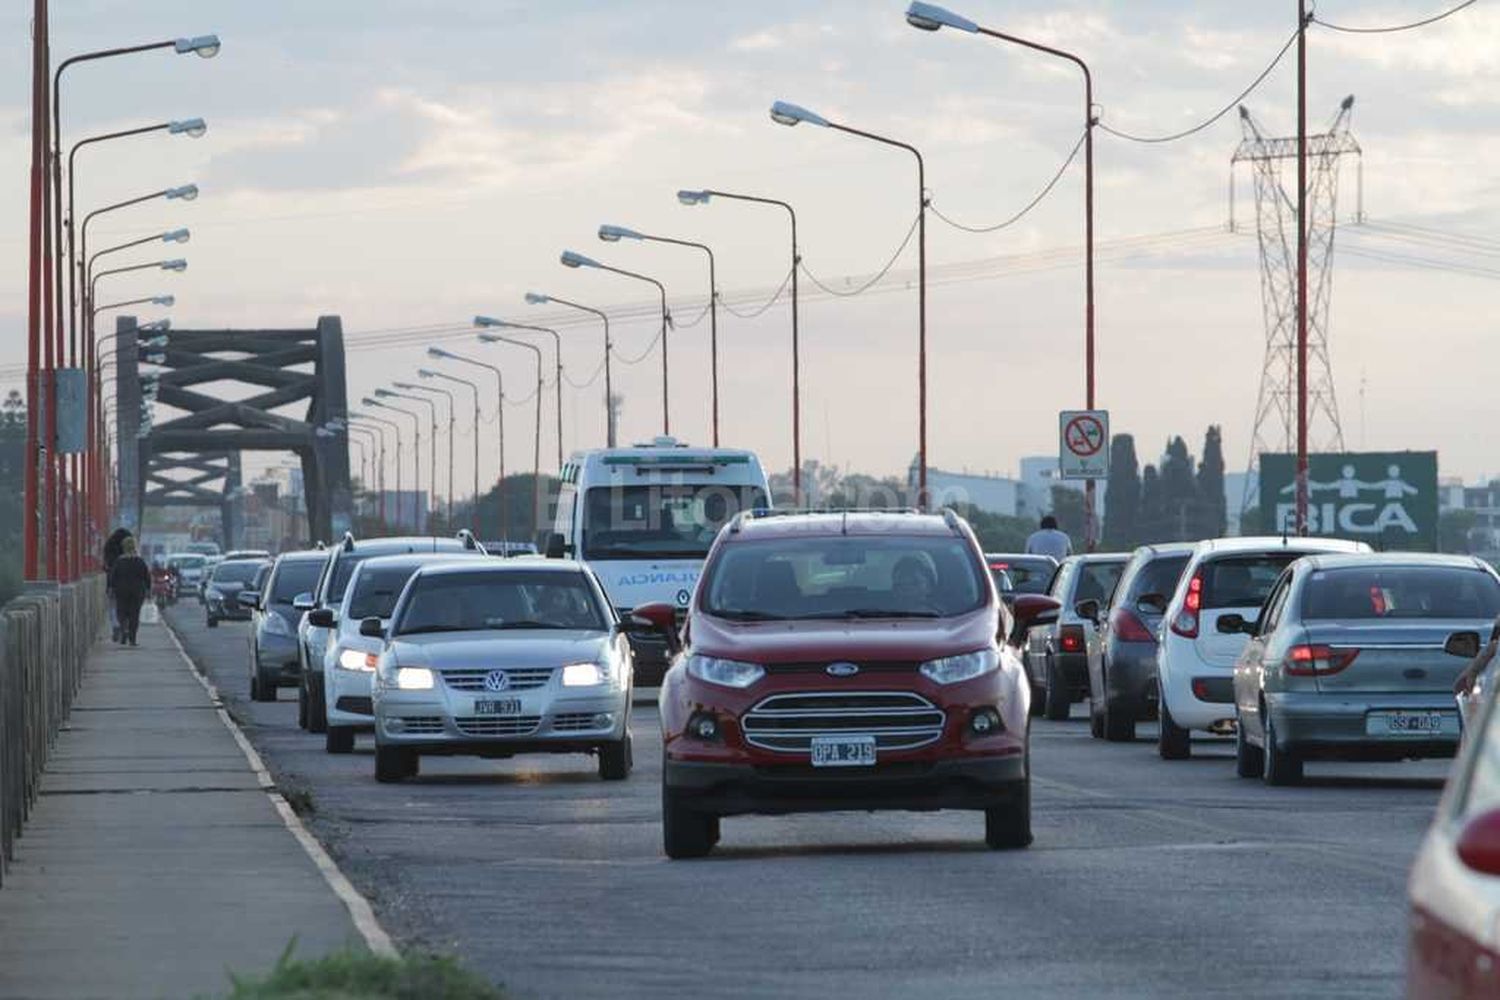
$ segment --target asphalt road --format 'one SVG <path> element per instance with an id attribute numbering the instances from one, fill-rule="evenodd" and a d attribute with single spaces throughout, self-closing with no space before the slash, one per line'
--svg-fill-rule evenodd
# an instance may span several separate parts
<path id="1" fill-rule="evenodd" d="M 523 998 L 728 997 L 1380 997 L 1401 993 L 1407 868 L 1438 798 L 1447 761 L 1384 765 L 1310 765 L 1304 786 L 1277 790 L 1234 777 L 1231 742 L 1200 741 L 1188 762 L 1161 762 L 1145 725 L 1135 746 L 1090 740 L 1081 705 L 1070 723 L 1037 721 L 1033 729 L 1035 845 L 1022 852 L 987 852 L 979 813 L 857 814 L 726 819 L 720 847 L 705 861 L 669 862 L 661 854 L 659 816 L 660 755 L 655 710 L 638 707 L 634 721 L 636 770 L 627 783 L 601 783 L 591 758 L 426 759 L 415 782 L 377 785 L 367 737 L 353 756 L 327 756 L 321 739 L 298 731 L 292 690 L 275 705 L 248 701 L 247 629 L 236 622 L 208 631 L 195 605 L 183 604 L 168 615 L 190 654 L 211 676 L 280 781 L 311 796 L 311 825 L 402 944 L 449 949 Z"/>

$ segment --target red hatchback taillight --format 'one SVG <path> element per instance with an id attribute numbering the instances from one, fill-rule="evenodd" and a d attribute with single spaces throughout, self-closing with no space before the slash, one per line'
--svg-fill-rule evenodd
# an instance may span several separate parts
<path id="1" fill-rule="evenodd" d="M 1197 639 L 1199 632 L 1199 615 L 1202 605 L 1203 578 L 1201 572 L 1194 575 L 1190 581 L 1182 610 L 1172 619 L 1171 628 L 1173 632 L 1186 638 Z"/>
<path id="2" fill-rule="evenodd" d="M 1059 634 L 1059 646 L 1062 653 L 1080 653 L 1084 651 L 1085 645 L 1085 637 L 1083 627 L 1075 625 L 1066 625 L 1061 627 Z"/>
<path id="3" fill-rule="evenodd" d="M 1284 662 L 1285 673 L 1291 676 L 1325 676 L 1337 673 L 1345 669 L 1357 658 L 1359 651 L 1355 649 L 1334 649 L 1329 646 L 1304 644 L 1292 647 Z"/>
<path id="4" fill-rule="evenodd" d="M 1137 614 L 1128 608 L 1120 607 L 1113 612 L 1110 619 L 1110 626 L 1115 637 L 1121 641 L 1134 642 L 1155 642 L 1155 637 Z"/>

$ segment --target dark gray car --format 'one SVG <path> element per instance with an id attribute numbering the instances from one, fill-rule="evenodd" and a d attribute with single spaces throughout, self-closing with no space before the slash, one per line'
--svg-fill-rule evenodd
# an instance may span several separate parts
<path id="1" fill-rule="evenodd" d="M 1027 637 L 1026 662 L 1034 693 L 1040 691 L 1043 715 L 1057 722 L 1068 718 L 1073 703 L 1084 699 L 1088 694 L 1087 651 L 1096 623 L 1097 609 L 1114 589 L 1128 557 L 1122 554 L 1091 554 L 1067 557 L 1058 568 L 1047 594 L 1061 604 L 1056 621 L 1030 630 Z"/>
<path id="2" fill-rule="evenodd" d="M 215 566 L 205 587 L 205 610 L 207 627 L 214 628 L 222 620 L 250 620 L 251 614 L 249 606 L 240 602 L 238 598 L 242 590 L 254 591 L 254 579 L 269 560 L 263 559 L 240 559 L 233 561 L 224 561 Z"/>
<path id="3" fill-rule="evenodd" d="M 1091 732 L 1094 737 L 1119 742 L 1134 740 L 1137 722 L 1156 715 L 1156 682 L 1158 634 L 1166 604 L 1175 591 L 1195 543 L 1171 543 L 1140 547 L 1132 554 L 1107 604 L 1095 616 L 1098 622 L 1089 643 L 1087 663 Z"/>
<path id="4" fill-rule="evenodd" d="M 1241 777 L 1262 777 L 1269 785 L 1296 783 L 1308 759 L 1387 760 L 1454 756 L 1462 729 L 1452 687 L 1467 661 L 1444 651 L 1448 639 L 1458 633 L 1488 632 L 1500 610 L 1500 576 L 1474 557 L 1404 554 L 1306 556 L 1286 569 L 1268 595 L 1256 623 L 1236 614 L 1221 616 L 1216 626 L 1221 633 L 1243 632 L 1251 636 L 1234 669 L 1234 693 L 1237 716 L 1237 770 Z"/>
<path id="5" fill-rule="evenodd" d="M 252 700 L 276 701 L 278 688 L 297 685 L 300 671 L 297 643 L 297 629 L 302 613 L 293 608 L 293 598 L 313 588 L 327 556 L 325 551 L 311 550 L 283 554 L 274 561 L 269 575 L 260 585 L 259 591 L 249 595 L 241 593 L 241 602 L 251 605 L 251 623 L 249 645 L 250 689 Z"/>

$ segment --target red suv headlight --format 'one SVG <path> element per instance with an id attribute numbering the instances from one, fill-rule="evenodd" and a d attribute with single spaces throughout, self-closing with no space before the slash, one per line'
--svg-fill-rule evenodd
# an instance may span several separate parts
<path id="1" fill-rule="evenodd" d="M 922 675 L 939 684 L 952 684 L 970 680 L 997 669 L 1000 662 L 999 650 L 992 646 L 978 651 L 926 661 L 919 668 Z"/>

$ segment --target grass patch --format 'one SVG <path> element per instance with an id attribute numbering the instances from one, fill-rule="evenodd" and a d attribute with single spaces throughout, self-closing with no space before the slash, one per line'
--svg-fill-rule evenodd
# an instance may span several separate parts
<path id="1" fill-rule="evenodd" d="M 264 977 L 244 979 L 232 975 L 233 989 L 224 1000 L 506 1000 L 506 994 L 494 985 L 461 967 L 454 959 L 445 956 L 423 955 L 387 958 L 349 949 L 311 960 L 293 959 L 294 940 L 282 955 L 274 970 Z"/>
<path id="2" fill-rule="evenodd" d="M 299 817 L 310 818 L 316 813 L 316 803 L 312 792 L 304 786 L 285 784 L 278 784 L 277 789 L 293 810 Z"/>

